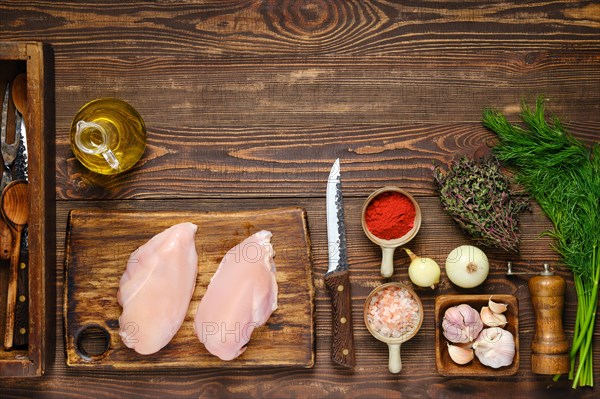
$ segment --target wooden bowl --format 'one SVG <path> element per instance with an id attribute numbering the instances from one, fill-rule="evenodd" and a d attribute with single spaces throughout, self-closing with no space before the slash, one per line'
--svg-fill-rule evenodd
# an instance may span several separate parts
<path id="1" fill-rule="evenodd" d="M 396 248 L 405 244 L 414 238 L 420 229 L 421 221 L 421 210 L 415 198 L 409 193 L 397 187 L 387 186 L 375 191 L 367 198 L 363 206 L 361 218 L 362 227 L 365 234 L 372 242 L 380 246 L 382 250 L 382 254 L 381 273 L 383 277 L 391 277 L 394 270 L 393 262 L 394 252 Z M 372 200 L 384 192 L 397 192 L 409 198 L 414 206 L 416 213 L 413 227 L 403 236 L 396 239 L 386 240 L 378 237 L 371 233 L 366 224 L 365 217 L 366 209 Z"/>
<path id="2" fill-rule="evenodd" d="M 518 371 L 519 365 L 519 345 L 518 304 L 517 298 L 511 295 L 498 294 L 490 295 L 442 295 L 436 298 L 435 307 L 435 322 L 436 330 L 435 334 L 436 362 L 436 366 L 438 373 L 444 376 L 508 376 L 513 375 Z M 507 323 L 504 329 L 512 333 L 515 343 L 515 356 L 511 365 L 495 369 L 484 365 L 475 356 L 473 360 L 467 364 L 463 365 L 459 365 L 453 362 L 449 355 L 447 344 L 449 341 L 443 336 L 442 323 L 445 312 L 448 308 L 462 304 L 468 304 L 479 312 L 483 306 L 487 306 L 490 298 L 495 302 L 508 304 L 508 308 L 504 314 L 507 318 Z"/>
<path id="3" fill-rule="evenodd" d="M 400 349 L 401 344 L 412 338 L 420 330 L 423 320 L 423 314 L 424 312 L 422 304 L 416 293 L 410 288 L 403 284 L 395 282 L 390 282 L 376 287 L 366 298 L 364 306 L 364 322 L 369 332 L 377 339 L 387 344 L 388 345 L 389 353 L 388 368 L 391 373 L 399 373 L 402 368 Z M 371 299 L 375 294 L 384 289 L 392 286 L 398 288 L 407 290 L 418 304 L 420 317 L 416 328 L 409 333 L 397 338 L 392 338 L 382 335 L 373 329 L 367 318 Z"/>

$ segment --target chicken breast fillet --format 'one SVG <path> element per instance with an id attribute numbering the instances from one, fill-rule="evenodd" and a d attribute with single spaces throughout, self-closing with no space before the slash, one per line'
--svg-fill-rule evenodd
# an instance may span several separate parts
<path id="1" fill-rule="evenodd" d="M 259 326 L 265 324 L 277 306 L 277 294 L 278 290 L 275 264 L 273 260 L 274 251 L 270 241 L 272 236 L 271 232 L 263 230 L 249 237 L 228 251 L 211 280 L 206 292 L 197 309 L 194 322 L 195 332 L 208 351 L 223 360 L 232 360 L 243 353 L 254 329 Z"/>
<path id="2" fill-rule="evenodd" d="M 131 254 L 125 271 L 120 280 L 117 297 L 119 304 L 124 308 L 119 320 L 119 334 L 125 345 L 144 355 L 155 353 L 168 344 L 181 326 L 185 318 L 195 286 L 198 267 L 198 257 L 195 245 L 195 234 L 198 227 L 191 223 L 182 223 L 173 226 L 158 234 Z"/>

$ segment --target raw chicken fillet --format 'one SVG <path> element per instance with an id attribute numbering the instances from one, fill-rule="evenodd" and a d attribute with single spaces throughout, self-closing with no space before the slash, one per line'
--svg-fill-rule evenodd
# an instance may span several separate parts
<path id="1" fill-rule="evenodd" d="M 277 306 L 277 293 L 276 270 L 273 259 L 274 251 L 270 241 L 272 236 L 271 232 L 263 230 L 249 237 L 228 251 L 211 280 L 206 292 L 199 305 L 195 316 L 194 325 L 197 336 L 209 352 L 223 360 L 232 360 L 243 353 L 254 329 L 259 326 L 265 324 Z"/>
<path id="2" fill-rule="evenodd" d="M 144 355 L 155 353 L 168 344 L 181 326 L 185 318 L 195 286 L 198 267 L 198 257 L 195 245 L 195 234 L 198 227 L 191 223 L 182 223 L 173 226 L 158 234 L 131 254 L 125 272 L 121 278 L 117 298 L 124 310 L 119 318 L 120 336 L 125 345 Z"/>

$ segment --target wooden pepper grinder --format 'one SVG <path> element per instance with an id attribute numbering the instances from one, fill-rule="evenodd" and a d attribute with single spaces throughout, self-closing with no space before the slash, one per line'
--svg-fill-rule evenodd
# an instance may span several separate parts
<path id="1" fill-rule="evenodd" d="M 537 276 L 531 278 L 528 283 L 532 303 L 536 316 L 536 329 L 534 339 L 532 343 L 532 355 L 531 360 L 533 373 L 549 375 L 568 373 L 570 369 L 568 349 L 569 351 L 569 344 L 565 336 L 562 325 L 562 316 L 564 304 L 565 280 L 551 271 L 548 264 L 544 264 L 544 270 Z"/>

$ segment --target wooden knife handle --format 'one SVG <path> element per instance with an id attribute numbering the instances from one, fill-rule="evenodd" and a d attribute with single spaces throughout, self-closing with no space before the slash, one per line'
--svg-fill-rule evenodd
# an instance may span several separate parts
<path id="1" fill-rule="evenodd" d="M 18 226 L 13 232 L 15 237 L 15 239 L 12 256 L 11 257 L 9 275 L 9 280 L 7 292 L 6 309 L 6 322 L 4 342 L 4 346 L 6 350 L 12 349 L 14 341 L 15 306 L 17 299 L 17 287 L 18 273 L 22 227 Z"/>
<path id="2" fill-rule="evenodd" d="M 0 216 L 0 259 L 9 260 L 12 254 L 13 238 L 12 231 L 4 219 Z"/>
<path id="3" fill-rule="evenodd" d="M 27 346 L 29 333 L 29 311 L 28 276 L 28 271 L 29 267 L 28 262 L 28 254 L 26 250 L 22 250 L 20 254 L 19 260 L 17 282 L 17 299 L 15 305 L 15 322 L 13 343 L 14 347 L 22 348 Z"/>
<path id="4" fill-rule="evenodd" d="M 352 317 L 351 294 L 351 289 L 349 277 L 349 271 L 345 270 L 329 274 L 325 276 L 324 281 L 330 295 L 332 303 L 332 344 L 331 357 L 333 361 L 342 366 L 350 368 L 355 367 L 355 356 Z"/>

